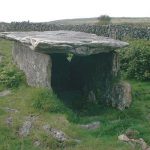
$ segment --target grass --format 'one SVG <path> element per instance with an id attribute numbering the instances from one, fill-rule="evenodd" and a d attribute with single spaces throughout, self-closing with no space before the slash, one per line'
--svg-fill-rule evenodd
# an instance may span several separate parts
<path id="1" fill-rule="evenodd" d="M 18 88 L 12 88 L 12 93 L 9 95 L 4 97 L 0 97 L 0 150 L 40 150 L 38 149 L 47 150 L 63 150 L 61 149 L 70 150 L 103 150 L 107 149 L 112 150 L 133 150 L 133 147 L 129 144 L 118 141 L 117 137 L 128 129 L 134 129 L 140 131 L 140 134 L 136 136 L 143 138 L 150 146 L 150 82 L 141 82 L 129 80 L 132 86 L 133 100 L 131 107 L 122 112 L 118 110 L 104 106 L 99 106 L 95 105 L 84 108 L 77 112 L 75 112 L 70 108 L 69 108 L 55 95 L 50 91 L 38 88 L 33 88 L 28 86 L 24 83 L 20 84 Z M 59 129 L 66 133 L 70 138 L 82 140 L 78 145 L 72 142 L 63 144 L 58 142 L 54 139 L 46 134 L 42 128 L 43 124 L 48 124 L 52 127 Z M 34 122 L 33 127 L 28 137 L 23 138 L 19 137 L 18 132 L 24 121 L 26 116 L 32 115 L 38 116 L 38 119 Z M 4 40 L 0 40 L 0 53 L 3 54 L 5 61 L 3 61 L 3 65 L 7 65 L 8 63 L 12 62 L 11 56 L 11 52 L 12 42 Z M 91 122 L 94 121 L 101 121 L 101 127 L 95 130 L 91 131 L 85 129 L 81 129 L 78 125 Z M 11 128 L 6 125 L 6 119 L 11 116 L 13 119 L 13 124 Z M 17 113 L 10 113 L 4 110 L 5 107 L 16 109 L 20 112 Z M 35 147 L 33 143 L 37 140 L 39 140 L 44 144 L 39 148 Z M 46 101 L 46 105 L 41 102 Z M 3 86 L 2 90 L 5 88 Z"/>
<path id="2" fill-rule="evenodd" d="M 75 25 L 90 24 L 96 24 L 98 22 L 97 18 L 78 18 L 76 19 L 67 19 L 52 21 L 48 23 L 52 24 L 50 23 L 58 24 L 71 25 Z M 111 23 L 114 24 L 128 24 L 126 23 L 133 24 L 150 24 L 150 18 L 144 18 L 146 17 L 140 18 L 141 17 L 137 18 L 121 17 L 112 17 L 111 19 Z"/>

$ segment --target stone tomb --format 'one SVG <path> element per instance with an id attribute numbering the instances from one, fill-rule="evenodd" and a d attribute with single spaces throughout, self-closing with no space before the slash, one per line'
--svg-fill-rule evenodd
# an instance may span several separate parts
<path id="1" fill-rule="evenodd" d="M 101 37 L 94 34 L 90 34 L 81 32 L 69 31 L 47 31 L 45 32 L 8 32 L 0 33 L 0 37 L 15 41 L 12 53 L 15 62 L 21 70 L 23 70 L 26 76 L 28 84 L 32 86 L 38 87 L 42 87 L 52 89 L 57 93 L 65 91 L 79 91 L 83 97 L 92 102 L 92 103 L 103 102 L 111 104 L 114 106 L 118 106 L 114 101 L 118 102 L 118 98 L 120 101 L 120 96 L 116 90 L 115 92 L 116 82 L 114 88 L 114 81 L 118 78 L 119 64 L 118 53 L 114 50 L 128 45 L 128 43 L 104 37 Z M 123 90 L 125 89 L 118 91 L 120 92 L 129 91 L 131 90 Z M 120 109 L 124 109 L 126 105 L 121 108 L 119 104 L 119 110 Z M 125 95 L 124 93 L 120 93 L 121 95 Z M 115 95 L 115 101 L 113 96 L 113 95 Z M 124 84 L 122 87 L 125 88 Z M 122 85 L 119 83 L 120 87 Z"/>

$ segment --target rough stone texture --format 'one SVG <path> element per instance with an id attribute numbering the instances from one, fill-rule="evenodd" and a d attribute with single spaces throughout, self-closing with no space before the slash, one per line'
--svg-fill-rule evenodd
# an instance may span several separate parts
<path id="1" fill-rule="evenodd" d="M 21 128 L 20 126 L 19 132 L 19 136 L 24 137 L 28 136 L 30 132 L 34 122 L 37 118 L 37 116 L 31 116 L 33 115 L 26 117 L 26 119 L 23 124 Z"/>
<path id="2" fill-rule="evenodd" d="M 71 139 L 73 138 L 68 137 L 68 135 L 67 135 L 62 131 L 55 128 L 50 127 L 50 125 L 47 124 L 43 125 L 44 132 L 45 130 L 46 132 L 49 136 L 51 136 L 59 142 L 66 142 L 66 141 L 70 142 L 68 141 L 76 143 L 81 143 L 81 140 L 75 139 Z"/>
<path id="3" fill-rule="evenodd" d="M 128 142 L 130 139 L 126 136 L 128 135 L 123 134 L 118 136 L 118 140 Z"/>
<path id="4" fill-rule="evenodd" d="M 139 136 L 139 131 L 131 129 L 127 129 L 125 133 L 126 134 L 128 138 L 135 138 L 138 134 Z"/>
<path id="5" fill-rule="evenodd" d="M 54 128 L 52 128 L 48 125 L 44 125 L 43 128 L 46 132 L 52 136 L 52 137 L 61 142 L 67 141 L 68 139 L 68 138 L 65 133 L 61 131 Z"/>
<path id="6" fill-rule="evenodd" d="M 41 87 L 46 87 L 51 88 L 51 59 L 49 55 L 44 54 L 36 52 L 35 52 L 32 50 L 27 46 L 18 42 L 15 42 L 14 45 L 13 52 L 12 52 L 15 63 L 19 66 L 20 69 L 24 71 L 27 79 L 28 84 L 32 86 Z"/>
<path id="7" fill-rule="evenodd" d="M 140 145 L 142 150 L 150 150 L 150 146 L 143 140 L 145 139 L 140 138 L 138 139 L 130 138 L 125 134 L 120 135 L 118 136 L 118 140 L 126 142 L 132 142 L 134 144 L 139 144 Z"/>
<path id="8" fill-rule="evenodd" d="M 112 73 L 113 77 L 117 77 L 120 69 L 119 56 L 119 54 L 117 53 L 113 53 L 112 64 Z"/>
<path id="9" fill-rule="evenodd" d="M 122 82 L 117 83 L 113 85 L 112 90 L 111 98 L 112 106 L 115 107 L 116 107 L 121 110 L 125 110 L 124 109 L 129 107 L 131 103 L 132 98 L 131 93 L 131 85 L 129 83 L 125 82 L 122 81 Z"/>
<path id="10" fill-rule="evenodd" d="M 33 50 L 38 51 L 49 54 L 52 53 L 66 53 L 71 52 L 77 55 L 87 55 L 96 54 L 104 52 L 109 52 L 118 48 L 123 47 L 128 45 L 128 43 L 104 37 L 101 37 L 94 34 L 90 34 L 82 32 L 66 31 L 48 31 L 46 32 L 11 32 L 9 33 L 5 32 L 0 34 L 0 37 L 7 38 L 13 40 L 18 41 L 27 45 Z"/>

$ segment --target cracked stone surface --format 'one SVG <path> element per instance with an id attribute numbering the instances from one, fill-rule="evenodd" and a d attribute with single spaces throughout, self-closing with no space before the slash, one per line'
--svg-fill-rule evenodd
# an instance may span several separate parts
<path id="1" fill-rule="evenodd" d="M 71 52 L 77 55 L 87 55 L 96 54 L 104 52 L 109 52 L 118 48 L 120 48 L 128 45 L 128 43 L 117 40 L 112 39 L 110 38 L 98 36 L 97 35 L 88 33 L 71 31 L 65 31 L 61 30 L 63 31 L 55 31 L 35 32 L 6 32 L 0 33 L 0 37 L 20 42 L 30 47 L 31 50 L 33 50 L 41 52 L 50 54 L 51 53 L 66 53 Z"/>

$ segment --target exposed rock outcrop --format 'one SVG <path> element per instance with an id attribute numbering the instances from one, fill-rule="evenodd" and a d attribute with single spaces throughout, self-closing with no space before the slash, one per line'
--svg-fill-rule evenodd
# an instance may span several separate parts
<path id="1" fill-rule="evenodd" d="M 48 134 L 52 136 L 52 137 L 60 142 L 63 142 L 69 140 L 68 136 L 63 132 L 54 128 L 52 128 L 48 125 L 44 125 L 43 128 Z"/>
<path id="2" fill-rule="evenodd" d="M 150 146 L 143 140 L 145 139 L 140 138 L 138 139 L 130 138 L 125 134 L 120 135 L 118 136 L 118 140 L 125 142 L 131 142 L 131 143 L 140 145 L 141 149 L 142 150 L 150 150 Z"/>
<path id="3" fill-rule="evenodd" d="M 30 132 L 34 122 L 37 118 L 37 116 L 31 116 L 33 115 L 26 117 L 26 118 L 22 126 L 23 127 L 20 127 L 19 131 L 19 135 L 20 137 L 24 137 L 28 136 Z"/>

